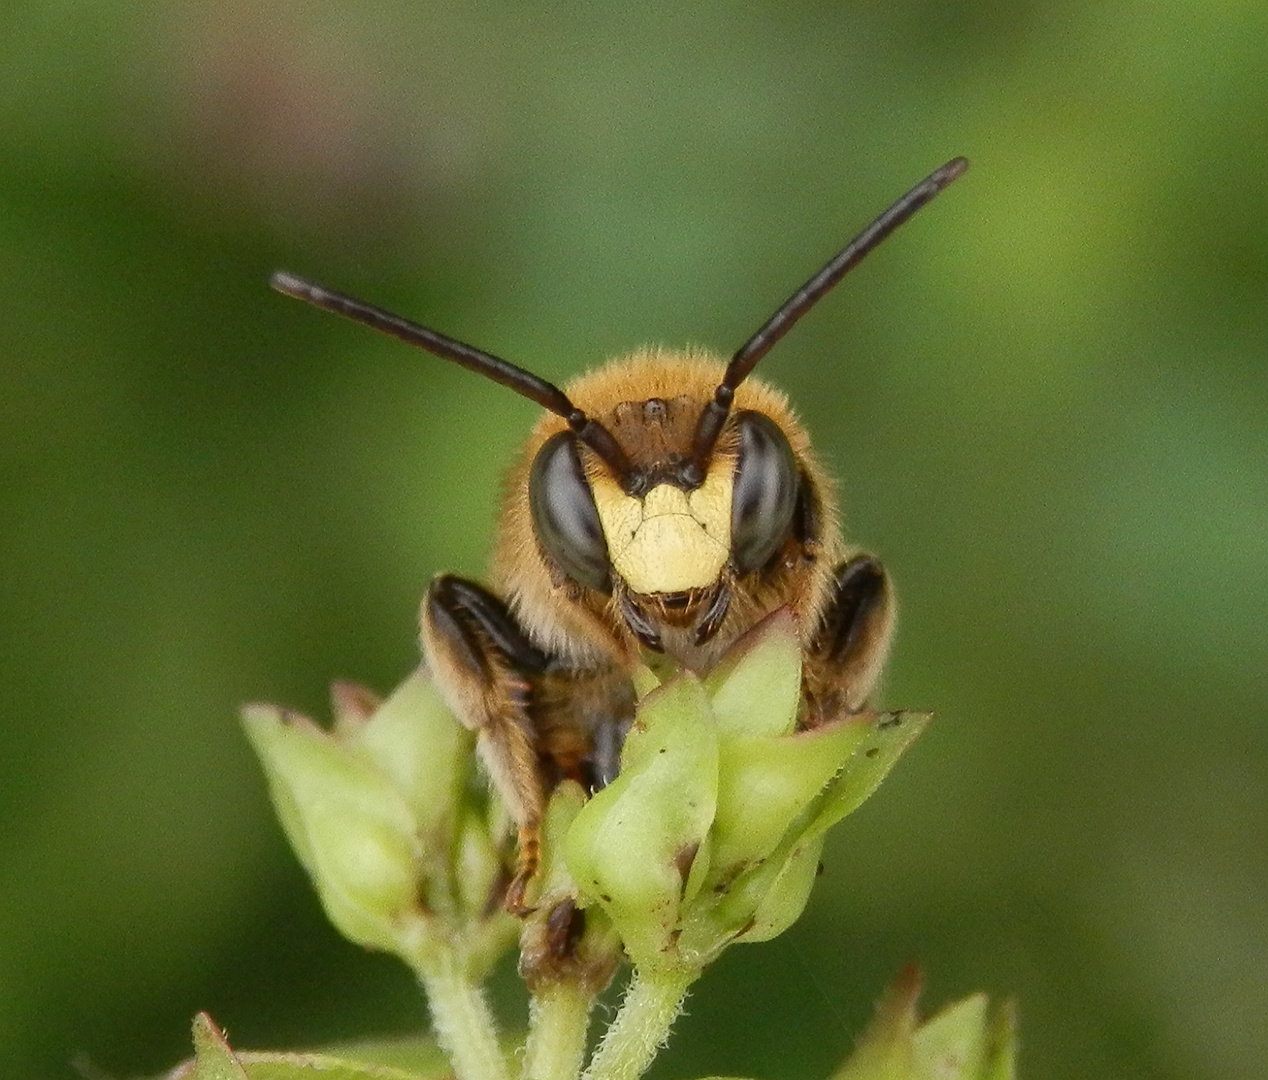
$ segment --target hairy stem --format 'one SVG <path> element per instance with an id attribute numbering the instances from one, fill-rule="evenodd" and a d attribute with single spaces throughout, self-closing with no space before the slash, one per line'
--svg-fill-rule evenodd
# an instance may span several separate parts
<path id="1" fill-rule="evenodd" d="M 591 1010 L 595 997 L 578 981 L 562 980 L 543 987 L 534 993 L 530 1002 L 529 1028 L 523 1067 L 523 1080 L 576 1080 L 581 1071 Z"/>
<path id="2" fill-rule="evenodd" d="M 636 969 L 617 1013 L 581 1080 L 639 1080 L 667 1039 L 672 1024 L 679 1014 L 688 989 L 699 975 L 699 971 L 674 969 L 645 973 Z"/>
<path id="3" fill-rule="evenodd" d="M 429 1003 L 438 1044 L 448 1057 L 458 1080 L 510 1080 L 507 1066 L 498 1043 L 495 1021 L 480 986 L 472 980 L 465 959 L 457 949 L 446 947 L 429 951 L 427 957 L 414 964 L 416 974 L 425 991 Z"/>

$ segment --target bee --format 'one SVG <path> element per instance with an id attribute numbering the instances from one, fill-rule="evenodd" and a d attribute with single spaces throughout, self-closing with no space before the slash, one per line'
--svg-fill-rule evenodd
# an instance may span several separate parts
<path id="1" fill-rule="evenodd" d="M 519 914 L 539 861 L 541 824 L 548 793 L 566 777 L 594 792 L 613 780 L 636 701 L 632 675 L 642 662 L 666 662 L 703 674 L 737 637 L 782 605 L 794 615 L 804 656 L 800 726 L 807 729 L 864 708 L 885 662 L 896 612 L 891 582 L 880 560 L 844 541 L 833 488 L 784 394 L 749 375 L 757 363 L 817 301 L 886 237 L 964 172 L 968 162 L 958 157 L 935 171 L 886 209 L 787 300 L 727 362 L 702 352 L 644 349 L 608 363 L 560 388 L 514 364 L 353 298 L 281 271 L 270 282 L 276 290 L 372 327 L 499 382 L 545 408 L 507 479 L 488 586 L 447 573 L 435 577 L 422 601 L 421 634 L 425 659 L 444 699 L 461 722 L 477 734 L 478 751 L 518 830 L 518 858 L 505 903 Z"/>

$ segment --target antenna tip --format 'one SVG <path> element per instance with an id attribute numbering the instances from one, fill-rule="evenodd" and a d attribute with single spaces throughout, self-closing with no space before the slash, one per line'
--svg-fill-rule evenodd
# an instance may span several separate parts
<path id="1" fill-rule="evenodd" d="M 299 299 L 308 299 L 313 295 L 314 289 L 312 284 L 286 271 L 276 271 L 271 275 L 269 283 L 273 289 L 285 295 Z"/>

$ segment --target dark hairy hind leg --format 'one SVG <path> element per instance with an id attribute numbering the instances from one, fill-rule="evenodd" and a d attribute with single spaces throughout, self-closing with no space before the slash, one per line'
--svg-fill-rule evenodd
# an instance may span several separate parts
<path id="1" fill-rule="evenodd" d="M 518 851 L 515 872 L 504 901 L 509 910 L 521 915 L 527 911 L 525 896 L 540 863 L 541 827 L 548 792 L 564 778 L 575 779 L 592 792 L 615 776 L 621 745 L 633 711 L 633 689 L 626 674 L 612 667 L 575 668 L 535 647 L 507 604 L 484 586 L 445 574 L 434 580 L 422 605 L 422 634 L 425 653 L 439 690 L 462 723 L 477 733 L 479 753 L 518 830 Z"/>
<path id="2" fill-rule="evenodd" d="M 815 726 L 863 707 L 876 685 L 887 654 L 893 626 L 895 610 L 892 585 L 881 563 L 872 555 L 860 554 L 839 565 L 834 572 L 831 597 L 807 654 L 804 679 L 807 699 L 806 726 Z"/>
<path id="3" fill-rule="evenodd" d="M 510 910 L 523 912 L 525 888 L 537 870 L 545 795 L 539 760 L 536 729 L 532 719 L 533 682 L 548 668 L 548 658 L 530 642 L 503 601 L 481 585 L 444 574 L 434 579 L 423 602 L 421 619 L 423 644 L 429 667 L 446 702 L 465 726 L 477 733 L 479 754 L 519 830 L 516 872 L 507 892 L 506 905 Z"/>

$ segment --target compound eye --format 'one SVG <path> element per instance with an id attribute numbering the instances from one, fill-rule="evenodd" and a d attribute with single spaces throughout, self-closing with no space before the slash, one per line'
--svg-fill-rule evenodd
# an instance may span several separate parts
<path id="1" fill-rule="evenodd" d="M 732 559 L 739 573 L 746 574 L 761 568 L 782 547 L 791 524 L 799 492 L 799 472 L 793 450 L 780 428 L 768 416 L 755 412 L 746 412 L 739 415 L 737 423 L 740 434 L 739 453 L 732 494 Z"/>
<path id="2" fill-rule="evenodd" d="M 547 441 L 535 457 L 529 475 L 529 503 L 534 529 L 542 546 L 569 578 L 580 584 L 604 592 L 610 591 L 609 566 L 607 546 L 591 489 L 583 470 L 574 438 L 569 432 L 561 432 Z"/>

